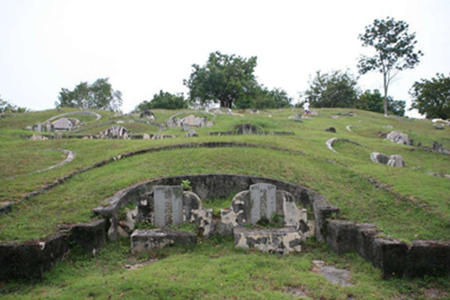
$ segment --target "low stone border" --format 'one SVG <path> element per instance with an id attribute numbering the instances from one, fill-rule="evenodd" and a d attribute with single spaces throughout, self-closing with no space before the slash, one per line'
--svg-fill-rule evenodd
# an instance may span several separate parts
<path id="1" fill-rule="evenodd" d="M 47 120 L 41 123 L 47 123 L 59 118 L 76 114 L 90 115 L 96 117 L 96 121 L 101 119 L 102 116 L 99 114 L 94 112 L 88 111 L 73 111 L 75 112 L 70 112 L 64 113 L 54 116 Z"/>
<path id="2" fill-rule="evenodd" d="M 326 144 L 327 148 L 336 153 L 339 153 L 333 148 L 333 144 L 339 141 L 341 142 L 345 142 L 353 144 L 358 146 L 362 146 L 358 143 L 347 139 L 345 139 L 334 137 L 328 140 L 327 140 L 325 144 Z"/>
<path id="3" fill-rule="evenodd" d="M 165 121 L 165 126 L 168 127 L 179 127 L 177 126 L 176 125 L 176 118 L 180 115 L 187 113 L 188 115 L 190 114 L 195 115 L 196 113 L 199 114 L 205 114 L 210 115 L 212 116 L 212 120 L 210 122 L 214 125 L 216 118 L 216 114 L 211 112 L 201 111 L 181 111 L 170 116 L 166 122 Z M 212 127 L 210 126 L 204 126 L 207 127 Z"/>
<path id="4" fill-rule="evenodd" d="M 208 198 L 220 198 L 228 196 L 232 193 L 237 193 L 241 191 L 249 189 L 250 185 L 257 183 L 269 183 L 274 185 L 280 190 L 284 190 L 290 193 L 294 196 L 296 202 L 304 207 L 311 207 L 314 215 L 315 225 L 315 234 L 317 239 L 321 241 L 326 241 L 321 230 L 325 224 L 326 218 L 337 212 L 337 208 L 329 204 L 327 200 L 320 194 L 308 188 L 298 185 L 274 179 L 256 176 L 225 174 L 203 174 L 199 175 L 190 175 L 166 177 L 154 179 L 136 184 L 119 191 L 105 200 L 103 205 L 94 209 L 94 213 L 108 219 L 112 219 L 117 218 L 119 210 L 129 203 L 133 203 L 138 204 L 141 198 L 152 191 L 154 185 L 179 185 L 182 180 L 190 180 L 193 192 L 203 199 Z"/>
<path id="5" fill-rule="evenodd" d="M 107 225 L 105 220 L 97 220 L 92 222 L 76 224 L 62 228 L 59 233 L 48 236 L 41 240 L 34 240 L 23 242 L 18 242 L 0 243 L 0 280 L 40 278 L 44 272 L 48 270 L 70 250 L 75 247 L 79 247 L 85 252 L 94 254 L 98 249 L 104 246 L 106 239 L 106 231 Z"/>
<path id="6" fill-rule="evenodd" d="M 270 178 L 244 175 L 220 174 L 200 174 L 158 178 L 136 184 L 119 191 L 112 196 L 106 199 L 103 205 L 94 209 L 94 213 L 103 217 L 103 220 L 99 220 L 88 223 L 77 224 L 60 228 L 60 233 L 47 237 L 40 241 L 30 241 L 19 243 L 0 243 L 0 279 L 15 278 L 27 278 L 40 277 L 44 271 L 48 269 L 70 249 L 72 244 L 95 254 L 97 248 L 104 246 L 106 230 L 111 219 L 117 218 L 119 210 L 128 203 L 137 203 L 156 185 L 179 185 L 181 181 L 187 179 L 191 182 L 192 190 L 202 198 L 219 197 L 225 197 L 231 193 L 247 189 L 250 185 L 261 182 L 274 184 L 279 189 L 287 191 L 292 194 L 296 202 L 302 206 L 312 208 L 315 225 L 315 235 L 318 240 L 329 244 L 331 248 L 339 254 L 354 250 L 361 256 L 383 270 L 384 277 L 399 276 L 422 276 L 426 274 L 440 275 L 450 273 L 450 242 L 424 241 L 413 241 L 410 247 L 405 243 L 382 235 L 374 224 L 359 224 L 342 220 L 330 219 L 338 212 L 338 208 L 333 206 L 320 194 L 308 188 L 299 185 Z"/>
<path id="7" fill-rule="evenodd" d="M 122 159 L 137 155 L 155 152 L 180 149 L 201 148 L 214 148 L 231 147 L 254 148 L 266 149 L 291 153 L 296 154 L 304 155 L 304 152 L 297 150 L 295 151 L 273 146 L 267 146 L 254 144 L 233 142 L 206 142 L 200 143 L 177 144 L 158 147 L 152 147 L 125 153 L 110 158 L 96 163 L 90 166 L 83 168 L 61 177 L 50 183 L 45 185 L 40 189 L 27 194 L 18 202 L 30 199 L 47 191 L 65 182 L 74 176 L 91 170 Z M 4 212 L 11 211 L 9 210 Z"/>
<path id="8" fill-rule="evenodd" d="M 58 168 L 70 162 L 74 159 L 76 155 L 75 152 L 69 151 L 71 150 L 61 149 L 56 149 L 52 151 L 55 151 L 60 152 L 66 154 L 66 158 L 62 161 L 56 164 L 51 166 L 34 172 L 35 173 L 39 173 Z"/>
<path id="9" fill-rule="evenodd" d="M 50 135 L 39 135 L 48 139 L 122 139 L 124 138 L 119 138 L 103 137 L 97 134 L 95 135 L 87 135 L 73 134 L 67 135 L 69 134 L 57 135 L 54 134 Z M 173 138 L 177 137 L 174 135 L 170 135 L 156 134 L 150 133 L 152 134 L 147 134 L 148 138 L 143 134 L 130 134 L 127 139 L 146 139 L 150 140 L 151 139 L 160 139 Z M 21 135 L 26 139 L 31 139 L 33 135 Z"/>
<path id="10" fill-rule="evenodd" d="M 66 164 L 71 162 L 75 157 L 76 156 L 75 152 L 69 151 L 71 150 L 61 149 L 50 149 L 50 151 L 55 151 L 60 152 L 66 154 L 66 158 L 62 161 L 54 165 L 39 170 L 24 174 L 20 174 L 13 176 L 5 178 L 7 180 L 13 179 L 18 177 L 20 176 L 24 176 L 33 174 L 40 173 L 51 170 L 57 168 L 58 168 Z M 1 213 L 1 208 L 0 211 Z"/>
<path id="11" fill-rule="evenodd" d="M 255 135 L 295 135 L 295 133 L 294 132 L 284 131 L 272 131 L 274 132 L 266 131 L 262 131 L 264 132 L 254 133 L 252 134 Z M 209 132 L 209 135 L 219 136 L 228 135 L 242 135 L 244 134 L 240 134 L 233 131 L 225 131 L 223 132 Z"/>
<path id="12" fill-rule="evenodd" d="M 409 277 L 422 276 L 426 274 L 437 275 L 441 275 L 450 273 L 450 242 L 425 241 L 419 240 L 413 241 L 409 246 L 405 243 L 393 238 L 381 236 L 381 233 L 374 224 L 357 224 L 352 222 L 339 220 L 328 220 L 326 230 L 326 240 L 333 250 L 339 254 L 345 253 L 351 251 L 356 251 L 360 256 L 369 261 L 375 266 L 382 269 L 384 278 L 395 276 L 400 277 L 404 275 Z"/>

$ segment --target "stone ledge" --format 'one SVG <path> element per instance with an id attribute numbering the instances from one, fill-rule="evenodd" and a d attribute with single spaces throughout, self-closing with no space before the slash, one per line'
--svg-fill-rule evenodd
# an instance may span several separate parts
<path id="1" fill-rule="evenodd" d="M 90 223 L 75 224 L 61 228 L 59 233 L 47 237 L 41 240 L 36 240 L 21 242 L 0 243 L 0 280 L 7 280 L 17 278 L 23 279 L 40 278 L 44 272 L 50 269 L 56 261 L 60 259 L 75 245 L 79 245 L 85 251 L 95 254 L 96 249 L 103 247 L 105 240 L 105 232 L 106 224 L 105 220 L 97 220 Z"/>
<path id="2" fill-rule="evenodd" d="M 381 233 L 374 224 L 357 224 L 349 221 L 339 220 L 328 220 L 326 226 L 326 241 L 331 248 L 339 254 L 354 251 L 377 267 L 383 269 L 383 278 L 394 277 L 403 277 L 401 276 L 414 277 L 428 275 L 442 275 L 450 273 L 450 242 L 424 241 L 412 241 L 411 248 L 405 243 L 395 239 L 377 236 Z"/>
<path id="3" fill-rule="evenodd" d="M 151 251 L 161 249 L 167 246 L 176 245 L 193 245 L 197 243 L 197 238 L 196 234 L 188 232 L 183 232 L 160 229 L 153 229 L 151 230 L 135 230 L 132 234 L 130 239 L 131 241 L 131 250 L 132 254 L 151 252 Z"/>
<path id="4" fill-rule="evenodd" d="M 233 230 L 234 238 L 234 242 L 236 247 L 247 249 L 255 249 L 264 252 L 283 254 L 288 254 L 294 252 L 301 252 L 301 242 L 305 239 L 303 235 L 294 228 L 285 227 L 283 228 L 273 228 L 261 229 L 238 227 Z"/>

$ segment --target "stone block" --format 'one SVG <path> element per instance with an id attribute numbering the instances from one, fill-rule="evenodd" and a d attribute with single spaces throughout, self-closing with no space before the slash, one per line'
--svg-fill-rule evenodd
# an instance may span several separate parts
<path id="1" fill-rule="evenodd" d="M 255 224 L 262 219 L 271 220 L 272 216 L 276 213 L 276 186 L 272 184 L 261 183 L 257 183 L 250 186 L 250 199 L 251 203 L 250 214 L 250 223 Z"/>
<path id="2" fill-rule="evenodd" d="M 136 230 L 132 233 L 131 238 L 131 252 L 134 254 L 148 252 L 155 250 L 161 249 L 167 246 L 176 245 L 191 245 L 196 244 L 197 240 L 196 234 L 187 232 L 170 231 L 168 230 L 155 229 L 151 230 Z"/>
<path id="3" fill-rule="evenodd" d="M 408 249 L 406 244 L 397 240 L 384 238 L 375 238 L 373 244 L 373 250 L 372 263 L 383 270 L 383 278 L 396 277 L 401 277 L 404 273 Z"/>
<path id="4" fill-rule="evenodd" d="M 81 246 L 82 249 L 90 253 L 104 246 L 106 237 L 106 220 L 102 219 L 89 223 L 82 223 L 74 225 L 71 230 L 71 240 L 77 244 Z"/>
<path id="5" fill-rule="evenodd" d="M 355 239 L 355 248 L 359 255 L 368 261 L 372 261 L 373 257 L 373 253 L 374 241 L 378 232 L 376 225 L 372 224 L 357 224 L 357 229 Z"/>
<path id="6" fill-rule="evenodd" d="M 357 226 L 353 223 L 348 221 L 338 220 L 330 220 L 327 222 L 326 239 L 327 242 L 334 251 L 340 254 L 354 250 L 356 245 Z"/>
<path id="7" fill-rule="evenodd" d="M 154 225 L 159 227 L 163 227 L 169 225 L 175 225 L 179 224 L 183 222 L 183 212 L 182 207 L 183 195 L 183 191 L 181 186 L 154 186 Z"/>
<path id="8" fill-rule="evenodd" d="M 301 252 L 301 244 L 304 239 L 303 235 L 294 228 L 284 227 L 286 228 L 258 229 L 252 229 L 240 227 L 236 227 L 234 230 L 234 241 L 236 247 L 247 249 L 256 249 L 263 252 L 286 254 L 293 252 Z"/>
<path id="9" fill-rule="evenodd" d="M 418 240 L 412 242 L 412 246 L 409 252 L 405 272 L 407 276 L 417 276 L 421 277 L 425 275 L 441 275 L 450 274 L 450 242 L 424 241 Z"/>

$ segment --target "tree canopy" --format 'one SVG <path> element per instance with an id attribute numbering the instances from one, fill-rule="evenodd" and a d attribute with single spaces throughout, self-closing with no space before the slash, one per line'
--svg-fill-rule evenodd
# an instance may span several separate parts
<path id="1" fill-rule="evenodd" d="M 171 93 L 160 90 L 161 91 L 153 96 L 152 100 L 148 101 L 144 101 L 139 104 L 135 109 L 136 112 L 140 112 L 144 111 L 148 109 L 182 109 L 188 107 L 188 101 L 184 98 L 183 94 L 176 95 Z"/>
<path id="2" fill-rule="evenodd" d="M 317 70 L 316 75 L 310 83 L 309 89 L 306 90 L 304 94 L 306 100 L 310 103 L 312 107 L 354 107 L 355 104 L 358 98 L 359 91 L 357 87 L 357 80 L 350 72 L 335 71 L 328 73 L 322 73 Z"/>
<path id="3" fill-rule="evenodd" d="M 443 74 L 436 74 L 436 77 L 431 78 L 430 80 L 426 79 L 421 79 L 423 80 L 414 83 L 410 91 L 410 94 L 413 98 L 411 109 L 416 108 L 422 114 L 426 114 L 426 118 L 435 118 L 450 119 L 450 77 Z"/>
<path id="4" fill-rule="evenodd" d="M 375 112 L 384 113 L 384 98 L 379 90 L 375 89 L 374 91 L 367 90 L 360 95 L 355 105 L 356 108 L 370 111 Z M 402 100 L 394 100 L 390 97 L 387 98 L 388 108 L 388 112 L 392 113 L 392 114 L 400 116 L 404 116 L 406 102 Z"/>
<path id="5" fill-rule="evenodd" d="M 387 116 L 388 106 L 387 98 L 389 85 L 397 74 L 404 69 L 413 68 L 418 64 L 423 53 L 420 50 L 415 52 L 415 45 L 417 42 L 415 39 L 415 33 L 409 33 L 408 30 L 409 25 L 403 21 L 397 21 L 392 18 L 388 17 L 385 19 L 375 19 L 373 24 L 366 26 L 364 33 L 359 35 L 359 38 L 362 42 L 363 47 L 372 47 L 375 51 L 374 56 L 361 56 L 359 60 L 358 67 L 360 73 L 365 74 L 370 71 L 377 70 L 383 75 L 384 105 L 384 112 Z"/>
<path id="6" fill-rule="evenodd" d="M 0 113 L 5 113 L 9 112 L 14 113 L 19 113 L 26 112 L 27 110 L 26 108 L 15 106 L 17 105 L 12 104 L 5 100 L 4 101 L 0 95 Z"/>
<path id="7" fill-rule="evenodd" d="M 205 66 L 192 65 L 193 70 L 188 80 L 184 80 L 184 84 L 189 88 L 189 97 L 191 101 L 198 101 L 203 104 L 210 102 L 220 102 L 220 106 L 230 108 L 237 102 L 241 100 L 245 103 L 252 95 L 252 91 L 256 85 L 256 80 L 254 74 L 254 69 L 257 63 L 257 57 L 244 58 L 239 56 L 223 54 L 217 51 L 210 54 Z"/>
<path id="8" fill-rule="evenodd" d="M 55 103 L 57 107 L 71 107 L 95 109 L 118 111 L 122 103 L 122 95 L 120 91 L 113 89 L 107 78 L 100 78 L 91 84 L 84 82 L 79 83 L 72 91 L 63 87 L 61 90 L 57 102 Z"/>

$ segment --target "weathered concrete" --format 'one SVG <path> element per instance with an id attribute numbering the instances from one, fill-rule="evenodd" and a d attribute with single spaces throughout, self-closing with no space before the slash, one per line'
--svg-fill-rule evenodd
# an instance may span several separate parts
<path id="1" fill-rule="evenodd" d="M 409 145 L 410 145 L 410 140 L 408 137 L 408 135 L 398 131 L 391 131 L 391 132 L 387 134 L 386 138 L 391 141 L 398 144 Z"/>
<path id="2" fill-rule="evenodd" d="M 131 236 L 131 250 L 132 254 L 142 253 L 149 252 L 173 245 L 193 245 L 197 243 L 197 235 L 193 233 L 156 229 L 150 230 L 135 230 Z"/>
<path id="3" fill-rule="evenodd" d="M 153 187 L 154 193 L 153 197 L 154 201 L 154 225 L 159 227 L 163 227 L 169 225 L 177 225 L 183 222 L 183 191 L 181 185 L 167 186 L 160 186 L 158 185 Z"/>
<path id="4" fill-rule="evenodd" d="M 249 189 L 250 193 L 250 199 L 251 203 L 250 210 L 250 216 L 249 220 L 251 224 L 255 224 L 262 219 L 271 220 L 272 216 L 276 213 L 276 188 L 273 184 L 259 183 L 257 184 L 251 185 Z"/>
<path id="5" fill-rule="evenodd" d="M 234 236 L 235 246 L 240 248 L 249 249 L 254 248 L 260 251 L 272 253 L 287 254 L 294 252 L 301 252 L 301 244 L 304 238 L 296 229 L 292 228 L 260 229 L 252 229 L 240 227 L 234 228 Z"/>

